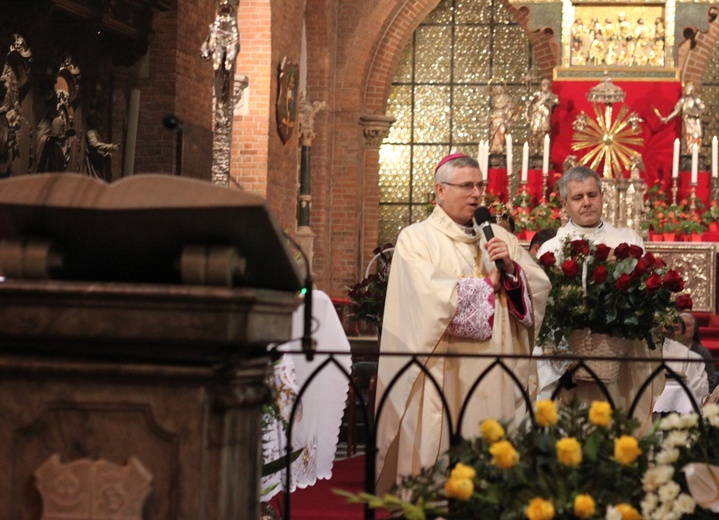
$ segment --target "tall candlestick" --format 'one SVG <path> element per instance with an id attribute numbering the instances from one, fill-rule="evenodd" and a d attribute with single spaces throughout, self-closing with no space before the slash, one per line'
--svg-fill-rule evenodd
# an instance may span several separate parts
<path id="1" fill-rule="evenodd" d="M 528 172 L 528 167 L 529 149 L 528 142 L 525 141 L 523 147 L 522 160 L 521 175 L 520 179 L 522 183 L 527 182 Z"/>
<path id="2" fill-rule="evenodd" d="M 679 138 L 676 138 L 674 142 L 673 153 L 672 176 L 672 178 L 678 178 L 679 164 L 679 159 L 680 143 Z"/>
<path id="3" fill-rule="evenodd" d="M 696 142 L 692 147 L 692 151 L 691 174 L 691 183 L 695 185 L 698 181 L 698 148 Z"/>
<path id="4" fill-rule="evenodd" d="M 506 134 L 506 162 L 507 178 L 511 177 L 512 173 L 512 139 L 511 134 Z"/>
<path id="5" fill-rule="evenodd" d="M 543 175 L 548 174 L 549 165 L 550 147 L 550 139 L 549 134 L 545 134 L 544 138 L 543 155 L 542 171 Z"/>
<path id="6" fill-rule="evenodd" d="M 718 178 L 719 176 L 718 172 L 719 152 L 719 142 L 716 135 L 712 140 L 712 162 L 711 166 L 712 170 L 712 178 Z"/>

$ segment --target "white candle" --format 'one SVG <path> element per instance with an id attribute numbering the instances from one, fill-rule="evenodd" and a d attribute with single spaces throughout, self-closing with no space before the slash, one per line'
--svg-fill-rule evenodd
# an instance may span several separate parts
<path id="1" fill-rule="evenodd" d="M 692 147 L 692 152 L 691 175 L 691 183 L 695 185 L 698 181 L 698 148 L 696 142 Z"/>
<path id="2" fill-rule="evenodd" d="M 679 138 L 676 138 L 674 142 L 673 153 L 672 176 L 672 178 L 678 178 L 679 163 L 679 159 L 680 143 Z"/>
<path id="3" fill-rule="evenodd" d="M 485 139 L 484 144 L 484 153 L 483 162 L 484 168 L 483 170 L 488 177 L 489 163 L 489 141 Z"/>
<path id="4" fill-rule="evenodd" d="M 506 167 L 508 179 L 512 174 L 512 139 L 511 134 L 506 134 Z"/>
<path id="5" fill-rule="evenodd" d="M 543 157 L 542 173 L 545 175 L 548 173 L 549 166 L 550 146 L 550 139 L 549 134 L 545 134 L 544 138 Z"/>
<path id="6" fill-rule="evenodd" d="M 523 148 L 522 158 L 521 181 L 523 182 L 527 182 L 528 172 L 528 163 L 529 151 L 528 142 L 525 141 Z"/>
<path id="7" fill-rule="evenodd" d="M 712 166 L 711 164 L 712 172 L 712 178 L 719 178 L 718 170 L 719 156 L 719 142 L 716 135 L 712 140 Z"/>

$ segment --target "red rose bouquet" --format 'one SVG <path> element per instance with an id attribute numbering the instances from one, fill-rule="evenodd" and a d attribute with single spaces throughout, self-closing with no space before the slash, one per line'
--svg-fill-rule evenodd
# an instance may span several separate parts
<path id="1" fill-rule="evenodd" d="M 538 343 L 549 346 L 556 345 L 561 337 L 567 337 L 573 330 L 587 328 L 593 332 L 621 338 L 645 340 L 650 348 L 655 348 L 654 337 L 661 337 L 664 330 L 678 320 L 678 310 L 690 309 L 692 304 L 690 295 L 676 295 L 684 289 L 684 281 L 678 272 L 669 268 L 663 260 L 635 245 L 620 244 L 613 250 L 602 244 L 594 244 L 586 240 L 572 240 L 568 237 L 562 245 L 561 259 L 557 259 L 551 251 L 537 259 L 551 280 L 552 286 Z"/>

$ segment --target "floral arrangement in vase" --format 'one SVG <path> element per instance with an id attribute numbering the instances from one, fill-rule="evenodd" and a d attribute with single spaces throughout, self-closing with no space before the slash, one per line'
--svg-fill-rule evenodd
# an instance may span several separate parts
<path id="1" fill-rule="evenodd" d="M 380 329 L 383 317 L 387 286 L 391 262 L 391 252 L 394 248 L 392 244 L 385 244 L 384 246 L 375 248 L 373 252 L 375 256 L 371 260 L 364 279 L 349 288 L 348 295 L 350 302 L 348 308 L 350 319 L 354 321 L 363 321 Z M 376 261 L 376 272 L 370 273 L 371 268 Z"/>
<path id="2" fill-rule="evenodd" d="M 719 202 L 715 200 L 712 200 L 709 207 L 701 216 L 702 221 L 707 227 L 709 231 L 714 232 L 719 232 Z"/>
<path id="3" fill-rule="evenodd" d="M 576 329 L 588 329 L 592 332 L 620 338 L 645 340 L 651 349 L 655 346 L 654 338 L 658 337 L 678 319 L 678 311 L 692 308 L 691 297 L 687 294 L 675 296 L 684 289 L 684 282 L 678 271 L 668 268 L 663 260 L 637 246 L 621 244 L 612 250 L 606 245 L 593 243 L 586 240 L 572 240 L 568 237 L 563 243 L 560 260 L 551 251 L 544 254 L 537 260 L 550 279 L 552 286 L 539 339 L 539 344 L 556 345 L 559 338 L 567 337 Z"/>

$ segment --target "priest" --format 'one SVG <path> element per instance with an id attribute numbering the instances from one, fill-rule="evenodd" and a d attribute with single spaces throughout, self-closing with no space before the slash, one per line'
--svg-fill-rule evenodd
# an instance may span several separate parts
<path id="1" fill-rule="evenodd" d="M 394 251 L 388 285 L 380 348 L 381 353 L 402 353 L 406 356 L 381 356 L 378 371 L 377 401 L 378 493 L 382 494 L 403 476 L 418 473 L 421 468 L 433 465 L 449 446 L 451 433 L 471 437 L 479 434 L 480 421 L 487 418 L 510 420 L 521 419 L 527 411 L 524 397 L 529 391 L 530 359 L 503 359 L 504 363 L 516 377 L 519 384 L 499 365 L 484 373 L 497 358 L 452 357 L 464 354 L 529 354 L 540 326 L 550 285 L 546 276 L 513 235 L 499 226 L 489 225 L 494 236 L 487 240 L 485 233 L 473 225 L 473 216 L 482 202 L 484 184 L 483 175 L 476 160 L 464 154 L 452 154 L 441 160 L 435 171 L 435 192 L 438 203 L 433 212 L 425 221 L 408 226 L 400 234 Z M 471 388 L 481 376 L 481 383 L 470 393 Z M 457 422 L 464 405 L 463 418 Z M 408 366 L 396 380 L 395 376 Z"/>
<path id="2" fill-rule="evenodd" d="M 603 198 L 601 177 L 592 169 L 584 166 L 573 166 L 566 171 L 558 182 L 561 202 L 570 220 L 557 230 L 556 236 L 543 244 L 536 255 L 540 259 L 545 253 L 552 252 L 560 263 L 562 245 L 566 239 L 584 239 L 613 248 L 622 243 L 644 247 L 643 239 L 631 228 L 616 228 L 602 219 Z M 549 399 L 563 387 L 566 391 L 564 397 L 568 400 L 575 396 L 582 400 L 590 401 L 596 399 L 605 400 L 606 396 L 591 383 L 579 383 L 579 388 L 564 376 L 568 364 L 538 358 L 537 364 L 538 382 L 537 400 Z M 617 384 L 611 385 L 608 389 L 616 406 L 629 410 L 634 401 L 641 386 L 651 375 L 652 363 L 623 363 Z M 643 427 L 649 426 L 655 398 L 662 392 L 663 378 L 653 380 L 649 387 L 639 398 L 635 412 Z M 662 353 L 657 349 L 651 352 L 643 342 L 637 340 L 628 357 L 660 358 Z M 541 356 L 543 348 L 537 347 L 534 354 Z"/>

